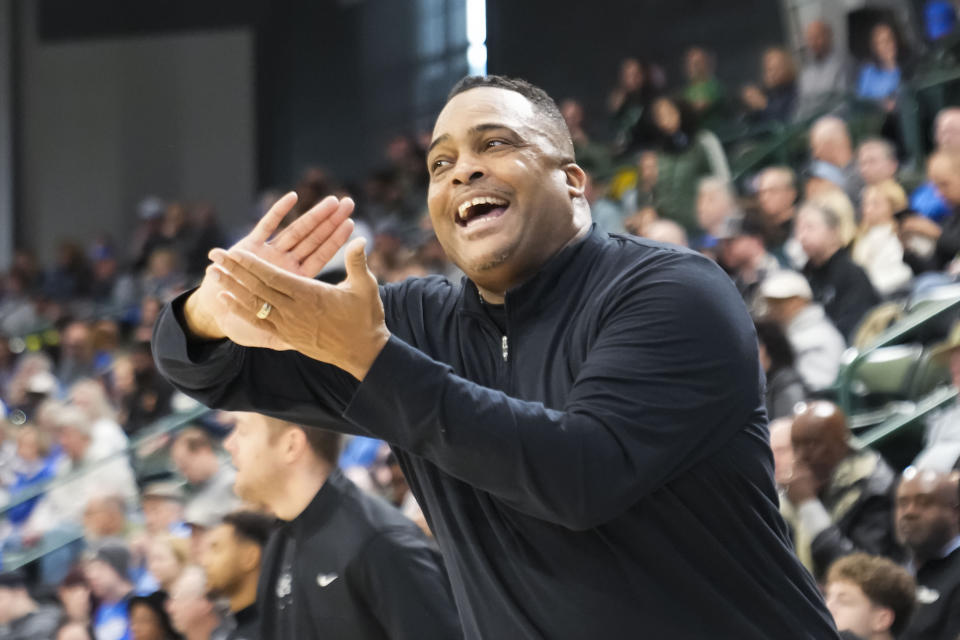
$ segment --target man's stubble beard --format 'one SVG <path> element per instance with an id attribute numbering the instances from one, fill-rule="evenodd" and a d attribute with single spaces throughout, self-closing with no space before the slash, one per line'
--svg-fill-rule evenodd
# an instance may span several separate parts
<path id="1" fill-rule="evenodd" d="M 262 489 L 268 485 L 269 481 L 243 483 L 235 480 L 233 488 L 234 494 L 244 502 L 257 505 L 264 504 L 269 504 L 268 496 L 262 494 L 258 489 Z"/>
<path id="2" fill-rule="evenodd" d="M 477 258 L 475 264 L 468 269 L 461 268 L 467 273 L 473 272 L 482 273 L 499 267 L 506 263 L 515 253 L 520 243 L 520 238 L 514 238 L 510 244 L 481 257 Z"/>

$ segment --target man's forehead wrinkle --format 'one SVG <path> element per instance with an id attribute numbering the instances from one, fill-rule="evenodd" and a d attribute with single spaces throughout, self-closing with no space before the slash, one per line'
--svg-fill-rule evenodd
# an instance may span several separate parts
<path id="1" fill-rule="evenodd" d="M 455 114 L 459 117 L 469 118 L 469 127 L 477 123 L 499 123 L 520 133 L 525 128 L 544 134 L 529 124 L 536 121 L 536 114 L 532 104 L 520 94 L 503 89 L 480 87 L 463 92 L 450 100 L 438 116 L 434 129 L 434 138 L 439 139 L 442 135 L 450 133 L 448 120 Z"/>
<path id="2" fill-rule="evenodd" d="M 430 144 L 427 150 L 428 154 L 438 145 L 444 142 L 450 138 L 449 134 L 442 134 L 434 139 Z"/>
<path id="3" fill-rule="evenodd" d="M 922 472 L 914 477 L 902 482 L 901 487 L 903 490 L 913 494 L 930 495 L 943 491 L 943 482 L 937 478 L 932 478 Z"/>

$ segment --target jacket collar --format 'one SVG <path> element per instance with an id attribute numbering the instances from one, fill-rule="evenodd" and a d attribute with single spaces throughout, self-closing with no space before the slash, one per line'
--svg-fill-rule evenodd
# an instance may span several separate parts
<path id="1" fill-rule="evenodd" d="M 339 495 L 342 491 L 342 484 L 346 480 L 339 468 L 334 468 L 322 486 L 308 505 L 300 514 L 287 523 L 286 527 L 292 536 L 296 538 L 302 538 L 307 536 L 326 521 L 336 509 L 339 502 Z"/>
<path id="2" fill-rule="evenodd" d="M 569 294 L 569 282 L 576 277 L 585 276 L 600 247 L 607 241 L 606 234 L 601 232 L 594 223 L 584 236 L 571 242 L 546 261 L 540 270 L 520 285 L 507 291 L 504 304 L 512 316 L 516 311 L 531 307 L 541 309 L 555 297 L 566 298 Z M 461 282 L 461 291 L 458 311 L 467 315 L 486 316 L 479 291 L 476 285 L 465 275 Z"/>

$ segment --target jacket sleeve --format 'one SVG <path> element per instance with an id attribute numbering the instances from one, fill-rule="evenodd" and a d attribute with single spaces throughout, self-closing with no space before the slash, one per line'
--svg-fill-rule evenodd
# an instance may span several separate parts
<path id="1" fill-rule="evenodd" d="M 438 556 L 423 539 L 411 532 L 400 530 L 389 530 L 380 533 L 371 540 L 349 567 L 347 574 L 352 589 L 360 594 L 373 614 L 392 640 L 455 640 L 463 637 L 448 581 Z"/>
<path id="2" fill-rule="evenodd" d="M 848 526 L 841 526 L 845 523 L 833 524 L 816 536 L 811 544 L 811 553 L 819 573 L 823 572 L 837 559 L 855 552 L 863 552 L 873 555 L 880 555 L 899 561 L 901 557 L 901 550 L 894 540 L 892 531 L 893 515 L 890 495 L 871 495 L 865 499 Z"/>
<path id="3" fill-rule="evenodd" d="M 954 218 L 955 214 L 951 213 L 942 223 L 942 235 L 937 241 L 932 255 L 928 257 L 922 257 L 908 250 L 905 251 L 904 260 L 911 268 L 917 274 L 929 271 L 939 271 L 945 268 L 960 252 L 960 226 Z"/>
<path id="4" fill-rule="evenodd" d="M 152 341 L 154 356 L 159 371 L 181 391 L 209 407 L 237 411 L 255 411 L 293 422 L 344 431 L 354 427 L 354 433 L 369 435 L 341 419 L 341 413 L 358 385 L 354 378 L 338 368 L 309 358 L 297 352 L 242 347 L 229 341 L 191 341 L 187 334 L 181 313 L 188 292 L 164 307 L 155 326 Z"/>
<path id="5" fill-rule="evenodd" d="M 891 236 L 884 239 L 870 258 L 869 265 L 864 267 L 876 291 L 883 296 L 887 296 L 906 284 L 911 279 L 912 273 L 910 267 L 905 264 L 902 245 L 896 237 Z"/>
<path id="6" fill-rule="evenodd" d="M 869 310 L 881 301 L 866 273 L 861 267 L 851 261 L 847 263 L 848 269 L 843 274 L 842 284 L 836 287 L 836 298 L 832 305 L 834 323 L 846 340 L 850 342 L 860 322 Z"/>
<path id="7" fill-rule="evenodd" d="M 950 603 L 945 606 L 946 618 L 940 637 L 947 638 L 960 638 L 960 590 L 956 590 L 951 596 Z"/>
<path id="8" fill-rule="evenodd" d="M 763 402 L 755 332 L 745 307 L 728 277 L 714 264 L 701 257 L 678 252 L 655 267 L 640 267 L 621 276 L 617 293 L 608 299 L 604 317 L 562 407 L 549 408 L 538 402 L 525 401 L 467 380 L 394 336 L 378 356 L 344 414 L 346 418 L 400 448 L 431 461 L 448 474 L 493 495 L 518 511 L 574 529 L 590 529 L 623 513 L 637 501 L 712 454 L 752 420 L 763 421 Z M 523 375 L 545 376 L 549 372 L 523 371 Z"/>

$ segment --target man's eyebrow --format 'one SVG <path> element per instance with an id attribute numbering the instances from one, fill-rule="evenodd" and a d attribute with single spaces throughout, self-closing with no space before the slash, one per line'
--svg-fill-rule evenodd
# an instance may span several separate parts
<path id="1" fill-rule="evenodd" d="M 427 155 L 439 144 L 449 139 L 450 138 L 449 134 L 443 134 L 432 141 L 429 146 L 427 150 Z"/>
<path id="2" fill-rule="evenodd" d="M 468 134 L 473 135 L 493 130 L 505 130 L 519 136 L 519 134 L 512 128 L 504 124 L 498 123 L 482 123 L 474 126 L 468 130 Z M 437 145 L 450 139 L 450 134 L 444 134 L 439 136 L 431 142 L 427 150 L 428 155 Z"/>
<path id="3" fill-rule="evenodd" d="M 472 127 L 469 131 L 470 134 L 474 134 L 494 130 L 504 129 L 514 134 L 518 133 L 513 129 L 505 124 L 495 123 L 482 123 Z"/>

